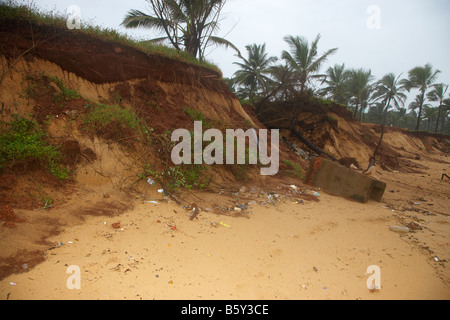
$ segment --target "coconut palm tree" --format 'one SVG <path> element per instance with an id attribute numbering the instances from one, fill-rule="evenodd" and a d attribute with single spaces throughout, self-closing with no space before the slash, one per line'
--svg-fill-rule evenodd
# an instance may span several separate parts
<path id="1" fill-rule="evenodd" d="M 420 115 L 419 112 L 415 110 L 421 110 L 423 110 L 424 107 L 431 107 L 431 105 L 427 104 L 424 103 L 424 96 L 422 94 L 416 95 L 415 100 L 409 104 L 408 108 L 412 111 L 416 112 L 417 116 L 417 117 L 419 120 L 419 126 L 416 125 L 415 130 L 418 131 L 420 127 L 420 120 L 422 120 L 422 112 L 420 111 Z"/>
<path id="2" fill-rule="evenodd" d="M 430 125 L 433 120 L 437 117 L 438 110 L 430 105 L 424 105 L 423 108 L 423 119 L 426 120 L 427 120 L 427 131 L 430 132 Z"/>
<path id="3" fill-rule="evenodd" d="M 335 48 L 328 50 L 319 56 L 318 51 L 318 43 L 321 37 L 319 33 L 314 41 L 310 44 L 307 39 L 300 37 L 288 36 L 283 39 L 289 44 L 290 52 L 284 50 L 282 53 L 282 57 L 287 63 L 287 64 L 295 74 L 300 86 L 300 94 L 305 93 L 305 89 L 310 85 L 313 79 L 317 79 L 324 76 L 318 74 L 323 63 L 327 61 L 328 57 L 336 52 L 338 48 Z"/>
<path id="4" fill-rule="evenodd" d="M 258 97 L 262 92 L 266 91 L 267 87 L 272 81 L 268 75 L 270 74 L 272 64 L 276 62 L 279 58 L 267 55 L 265 44 L 261 45 L 254 44 L 250 45 L 246 45 L 246 49 L 248 54 L 248 59 L 241 56 L 238 57 L 244 62 L 234 62 L 241 68 L 233 74 L 235 83 L 243 86 L 246 97 L 241 97 L 244 98 L 253 99 Z"/>
<path id="5" fill-rule="evenodd" d="M 427 94 L 427 98 L 431 101 L 435 102 L 437 101 L 439 102 L 437 119 L 436 124 L 435 133 L 439 132 L 438 131 L 439 126 L 441 117 L 443 102 L 445 98 L 445 95 L 448 89 L 448 85 L 446 85 L 441 83 L 439 84 L 435 84 L 431 87 L 434 89 Z"/>
<path id="6" fill-rule="evenodd" d="M 407 96 L 401 92 L 405 89 L 398 83 L 401 76 L 396 77 L 393 73 L 389 73 L 380 80 L 375 84 L 375 91 L 372 97 L 373 101 L 379 101 L 381 100 L 384 104 L 384 109 L 383 126 L 385 123 L 385 118 L 388 111 L 391 106 L 391 102 L 398 110 L 402 106 L 403 106 Z"/>
<path id="7" fill-rule="evenodd" d="M 326 73 L 326 78 L 321 82 L 326 84 L 327 86 L 319 90 L 319 94 L 325 96 L 329 96 L 334 101 L 338 103 L 346 104 L 348 100 L 348 96 L 346 88 L 347 82 L 349 75 L 345 68 L 345 64 L 339 65 L 337 64 L 333 67 L 329 67 Z"/>
<path id="8" fill-rule="evenodd" d="M 356 116 L 359 109 L 361 114 L 360 117 L 362 120 L 362 113 L 364 106 L 370 95 L 371 87 L 371 82 L 373 78 L 371 74 L 371 70 L 357 69 L 351 69 L 348 74 L 347 89 L 350 96 L 351 96 L 352 100 L 355 105 L 354 114 L 354 119 L 356 119 Z"/>
<path id="9" fill-rule="evenodd" d="M 377 148 L 376 147 L 373 157 L 374 159 L 383 139 L 387 113 L 391 106 L 391 102 L 399 110 L 404 104 L 404 100 L 407 98 L 405 94 L 401 92 L 404 88 L 399 85 L 399 80 L 401 76 L 396 77 L 393 73 L 389 73 L 380 80 L 375 84 L 375 91 L 372 97 L 375 101 L 383 100 L 384 106 L 382 125 L 382 130 Z"/>
<path id="10" fill-rule="evenodd" d="M 446 130 L 446 121 L 448 118 L 448 114 L 450 110 L 450 95 L 449 93 L 449 98 L 443 100 L 443 103 L 442 108 L 443 114 L 442 129 L 443 133 L 448 133 Z"/>
<path id="11" fill-rule="evenodd" d="M 226 0 L 146 0 L 151 10 L 150 14 L 137 10 L 130 10 L 127 14 L 122 24 L 125 28 L 145 28 L 154 29 L 165 35 L 146 42 L 159 42 L 168 41 L 176 50 L 183 50 L 204 61 L 205 50 L 209 43 L 231 47 L 239 53 L 239 50 L 230 42 L 222 38 L 213 35 L 219 28 L 219 16 L 225 4 Z"/>
<path id="12" fill-rule="evenodd" d="M 412 88 L 417 88 L 420 92 L 421 98 L 416 102 L 419 102 L 418 109 L 418 114 L 416 128 L 415 130 L 419 130 L 423 106 L 426 100 L 426 94 L 431 85 L 436 81 L 437 75 L 441 72 L 438 70 L 433 70 L 433 68 L 430 64 L 426 64 L 423 68 L 419 66 L 412 69 L 408 72 L 408 79 L 405 79 L 400 82 L 409 93 Z"/>

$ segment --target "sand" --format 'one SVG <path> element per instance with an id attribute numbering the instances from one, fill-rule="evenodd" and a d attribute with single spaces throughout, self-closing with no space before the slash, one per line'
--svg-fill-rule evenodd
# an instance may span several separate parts
<path id="1" fill-rule="evenodd" d="M 382 202 L 362 204 L 330 195 L 323 191 L 299 186 L 299 190 L 319 193 L 319 202 L 303 200 L 293 191 L 288 193 L 289 186 L 284 186 L 275 205 L 259 205 L 265 199 L 263 195 L 237 216 L 215 214 L 204 206 L 197 219 L 189 220 L 190 213 L 172 201 L 161 201 L 161 196 L 154 190 L 144 198 L 135 195 L 126 199 L 131 209 L 117 207 L 115 216 L 87 216 L 81 221 L 68 223 L 62 232 L 34 245 L 36 249 L 46 248 L 45 261 L 19 274 L 13 274 L 0 281 L 0 299 L 59 299 L 196 300 L 283 300 L 330 299 L 336 300 L 435 299 L 450 299 L 450 273 L 447 267 L 449 257 L 450 223 L 448 207 L 450 195 L 450 181 L 441 179 L 442 173 L 448 173 L 448 158 L 444 155 L 423 154 L 420 161 L 411 161 L 419 166 L 422 173 L 402 173 L 377 170 L 376 176 L 389 184 Z M 106 198 L 100 193 L 78 198 L 59 208 L 29 212 L 17 210 L 18 215 L 28 216 L 27 223 L 15 230 L 26 227 L 32 215 L 61 220 L 83 203 L 104 203 L 120 198 L 112 191 Z M 26 244 L 26 239 L 11 238 L 12 230 L 1 228 L 0 233 L 1 250 L 16 250 Z M 210 201 L 213 208 L 215 198 L 223 202 L 239 201 L 245 203 L 250 200 L 245 192 L 237 196 L 212 194 L 199 196 Z M 368 267 L 374 265 L 380 268 L 381 290 L 368 290 Z M 69 289 L 67 284 L 75 284 L 67 271 L 70 266 L 78 266 L 80 271 L 80 289 Z M 405 235 L 391 231 L 390 226 L 402 226 L 406 224 L 415 229 Z M 49 251 L 49 243 L 56 244 Z M 158 204 L 149 203 L 154 198 Z"/>

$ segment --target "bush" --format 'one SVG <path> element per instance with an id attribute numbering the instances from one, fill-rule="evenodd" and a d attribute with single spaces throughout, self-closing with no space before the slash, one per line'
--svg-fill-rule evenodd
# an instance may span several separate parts
<path id="1" fill-rule="evenodd" d="M 69 170 L 61 165 L 61 153 L 58 148 L 53 146 L 48 143 L 46 134 L 34 120 L 30 120 L 14 114 L 14 121 L 8 123 L 2 122 L 2 127 L 0 130 L 0 168 L 20 162 L 26 162 L 34 160 L 38 160 L 41 164 L 49 170 L 51 174 L 60 179 L 67 179 L 69 176 Z"/>
<path id="2" fill-rule="evenodd" d="M 118 123 L 124 128 L 129 128 L 134 130 L 138 130 L 140 128 L 139 121 L 136 115 L 133 111 L 123 108 L 117 105 L 112 106 L 108 105 L 98 104 L 93 107 L 89 106 L 86 106 L 90 109 L 85 118 L 84 122 L 87 128 L 98 130 L 102 130 L 109 126 L 110 124 L 114 123 Z"/>

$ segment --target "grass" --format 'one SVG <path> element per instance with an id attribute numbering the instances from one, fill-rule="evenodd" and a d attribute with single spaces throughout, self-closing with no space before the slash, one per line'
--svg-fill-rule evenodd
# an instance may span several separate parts
<path id="1" fill-rule="evenodd" d="M 107 41 L 114 42 L 130 46 L 143 52 L 150 55 L 158 55 L 194 65 L 203 67 L 209 69 L 222 75 L 221 70 L 214 64 L 208 61 L 201 61 L 197 59 L 189 53 L 165 46 L 139 41 L 112 28 L 104 28 L 82 20 L 81 23 L 81 32 L 88 35 Z M 26 21 L 40 25 L 48 25 L 59 29 L 68 30 L 67 25 L 67 15 L 54 11 L 47 12 L 40 9 L 37 5 L 32 3 L 28 5 L 21 4 L 15 0 L 8 0 L 0 2 L 0 20 L 5 20 Z"/>
<path id="2" fill-rule="evenodd" d="M 283 172 L 287 175 L 296 178 L 303 179 L 304 177 L 303 168 L 298 164 L 294 162 L 287 160 L 283 160 L 283 163 L 289 167 L 291 169 L 287 169 Z"/>
<path id="3" fill-rule="evenodd" d="M 47 77 L 48 77 L 50 81 L 56 84 L 61 91 L 55 98 L 56 102 L 67 101 L 69 101 L 75 99 L 81 98 L 77 91 L 66 87 L 60 79 L 55 76 L 43 75 Z"/>
<path id="4" fill-rule="evenodd" d="M 90 109 L 89 110 L 84 119 L 84 123 L 88 129 L 100 130 L 104 129 L 114 122 L 120 123 L 123 128 L 129 128 L 136 131 L 141 128 L 139 119 L 135 113 L 131 110 L 123 108 L 117 105 L 111 105 L 97 104 L 93 106 L 89 105 L 85 106 Z"/>
<path id="5" fill-rule="evenodd" d="M 211 122 L 207 121 L 205 117 L 201 111 L 198 111 L 191 108 L 184 108 L 183 111 L 186 114 L 194 121 L 201 121 L 202 123 L 203 128 L 208 129 L 212 127 L 212 126 Z"/>
<path id="6" fill-rule="evenodd" d="M 30 120 L 14 114 L 14 120 L 7 123 L 1 122 L 2 126 L 0 130 L 0 168 L 13 165 L 17 163 L 37 160 L 45 167 L 49 170 L 52 175 L 59 179 L 64 180 L 69 177 L 69 173 L 68 169 L 61 165 L 61 153 L 58 147 L 52 146 L 47 141 L 48 137 L 42 129 L 34 120 Z"/>
<path id="7" fill-rule="evenodd" d="M 25 80 L 29 81 L 29 85 L 27 87 L 24 91 L 24 96 L 26 99 L 35 98 L 46 94 L 48 90 L 44 90 L 47 88 L 48 89 L 50 83 L 54 83 L 60 90 L 53 96 L 54 102 L 56 104 L 64 105 L 64 103 L 72 100 L 81 98 L 81 96 L 76 90 L 68 88 L 64 85 L 63 81 L 58 78 L 54 76 L 49 75 L 44 72 L 40 72 L 40 77 L 26 75 Z"/>

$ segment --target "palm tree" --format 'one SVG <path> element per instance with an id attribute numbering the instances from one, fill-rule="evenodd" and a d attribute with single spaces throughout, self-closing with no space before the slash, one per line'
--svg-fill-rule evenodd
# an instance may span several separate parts
<path id="1" fill-rule="evenodd" d="M 439 70 L 433 70 L 433 67 L 429 64 L 427 64 L 423 67 L 418 66 L 410 70 L 408 74 L 408 79 L 401 80 L 401 83 L 408 92 L 413 88 L 418 88 L 422 97 L 417 101 L 419 102 L 418 109 L 419 109 L 418 114 L 416 128 L 415 130 L 419 130 L 421 117 L 423 106 L 426 100 L 426 93 L 429 88 L 436 80 L 437 76 L 440 72 Z"/>
<path id="2" fill-rule="evenodd" d="M 442 123 L 443 133 L 446 133 L 446 122 L 448 115 L 449 110 L 450 112 L 450 95 L 449 93 L 449 98 L 443 100 L 442 111 L 443 109 L 443 119 Z"/>
<path id="3" fill-rule="evenodd" d="M 409 104 L 408 108 L 413 111 L 416 112 L 416 110 L 420 110 L 422 109 L 423 110 L 424 107 L 432 107 L 428 104 L 424 104 L 424 96 L 420 94 L 418 95 L 416 95 L 415 100 Z M 418 111 L 417 113 L 417 117 L 419 120 L 419 125 L 418 127 L 416 123 L 416 127 L 415 130 L 418 131 L 420 127 L 420 121 L 422 117 L 421 112 L 421 111 L 420 111 L 420 115 Z"/>
<path id="4" fill-rule="evenodd" d="M 355 120 L 359 108 L 360 110 L 362 120 L 362 115 L 363 107 L 365 103 L 369 97 L 369 93 L 371 89 L 371 85 L 370 83 L 374 77 L 371 74 L 371 70 L 357 69 L 351 69 L 349 71 L 347 85 L 348 91 L 355 105 L 354 116 Z"/>
<path id="5" fill-rule="evenodd" d="M 348 80 L 349 74 L 345 69 L 345 64 L 339 65 L 336 64 L 334 67 L 329 67 L 326 73 L 326 77 L 322 83 L 328 85 L 320 90 L 319 89 L 319 94 L 324 95 L 329 95 L 333 101 L 339 103 L 346 104 L 348 100 L 346 86 L 346 81 Z"/>
<path id="6" fill-rule="evenodd" d="M 436 118 L 438 109 L 431 107 L 431 105 L 424 105 L 423 108 L 423 119 L 426 120 L 427 120 L 427 131 L 430 132 L 430 125 L 432 121 Z"/>
<path id="7" fill-rule="evenodd" d="M 337 51 L 337 48 L 333 48 L 318 56 L 318 43 L 320 39 L 320 34 L 318 34 L 314 41 L 310 44 L 305 38 L 301 37 L 288 36 L 283 39 L 290 45 L 290 52 L 284 50 L 282 53 L 282 58 L 286 60 L 287 64 L 295 74 L 300 86 L 300 94 L 304 94 L 305 90 L 310 84 L 312 80 L 323 76 L 318 74 L 322 65 L 326 61 L 329 56 Z"/>
<path id="8" fill-rule="evenodd" d="M 393 73 L 389 73 L 380 80 L 375 84 L 375 91 L 372 97 L 375 101 L 381 100 L 384 104 L 383 118 L 382 123 L 382 131 L 380 137 L 379 143 L 375 150 L 373 157 L 375 159 L 376 154 L 382 142 L 386 122 L 386 118 L 387 114 L 392 102 L 394 106 L 398 109 L 404 105 L 404 100 L 407 98 L 405 94 L 400 91 L 405 89 L 399 86 L 399 79 L 401 75 L 397 78 Z"/>
<path id="9" fill-rule="evenodd" d="M 271 71 L 271 65 L 278 60 L 277 57 L 269 57 L 264 44 L 260 45 L 252 44 L 254 45 L 247 45 L 246 48 L 248 55 L 247 59 L 241 56 L 238 57 L 244 61 L 242 63 L 238 62 L 233 63 L 240 67 L 240 70 L 236 71 L 234 75 L 234 81 L 238 84 L 242 85 L 245 89 L 244 91 L 247 98 L 252 99 L 258 97 L 260 93 L 266 91 L 267 87 L 272 81 L 268 76 Z"/>
<path id="10" fill-rule="evenodd" d="M 439 102 L 438 110 L 438 114 L 436 124 L 435 133 L 439 132 L 438 131 L 441 115 L 442 110 L 443 102 L 445 98 L 445 95 L 448 89 L 448 85 L 446 85 L 441 83 L 439 84 L 435 84 L 432 86 L 433 90 L 426 95 L 429 100 L 434 102 L 437 101 Z"/>
<path id="11" fill-rule="evenodd" d="M 398 110 L 403 105 L 407 97 L 403 92 L 404 88 L 400 86 L 399 81 L 400 76 L 396 77 L 393 73 L 389 73 L 380 80 L 375 84 L 375 91 L 372 97 L 375 101 L 381 100 L 384 104 L 384 109 L 383 113 L 384 115 L 382 124 L 384 125 L 387 112 L 391 106 L 391 101 Z"/>
<path id="12" fill-rule="evenodd" d="M 127 28 L 145 28 L 154 29 L 165 35 L 162 37 L 146 41 L 151 43 L 156 42 L 168 41 L 176 50 L 183 50 L 204 61 L 205 50 L 210 42 L 216 44 L 234 48 L 239 54 L 239 51 L 230 41 L 212 35 L 219 29 L 219 16 L 225 4 L 226 0 L 146 0 L 150 7 L 152 12 L 148 14 L 138 10 L 130 10 L 121 24 Z"/>

